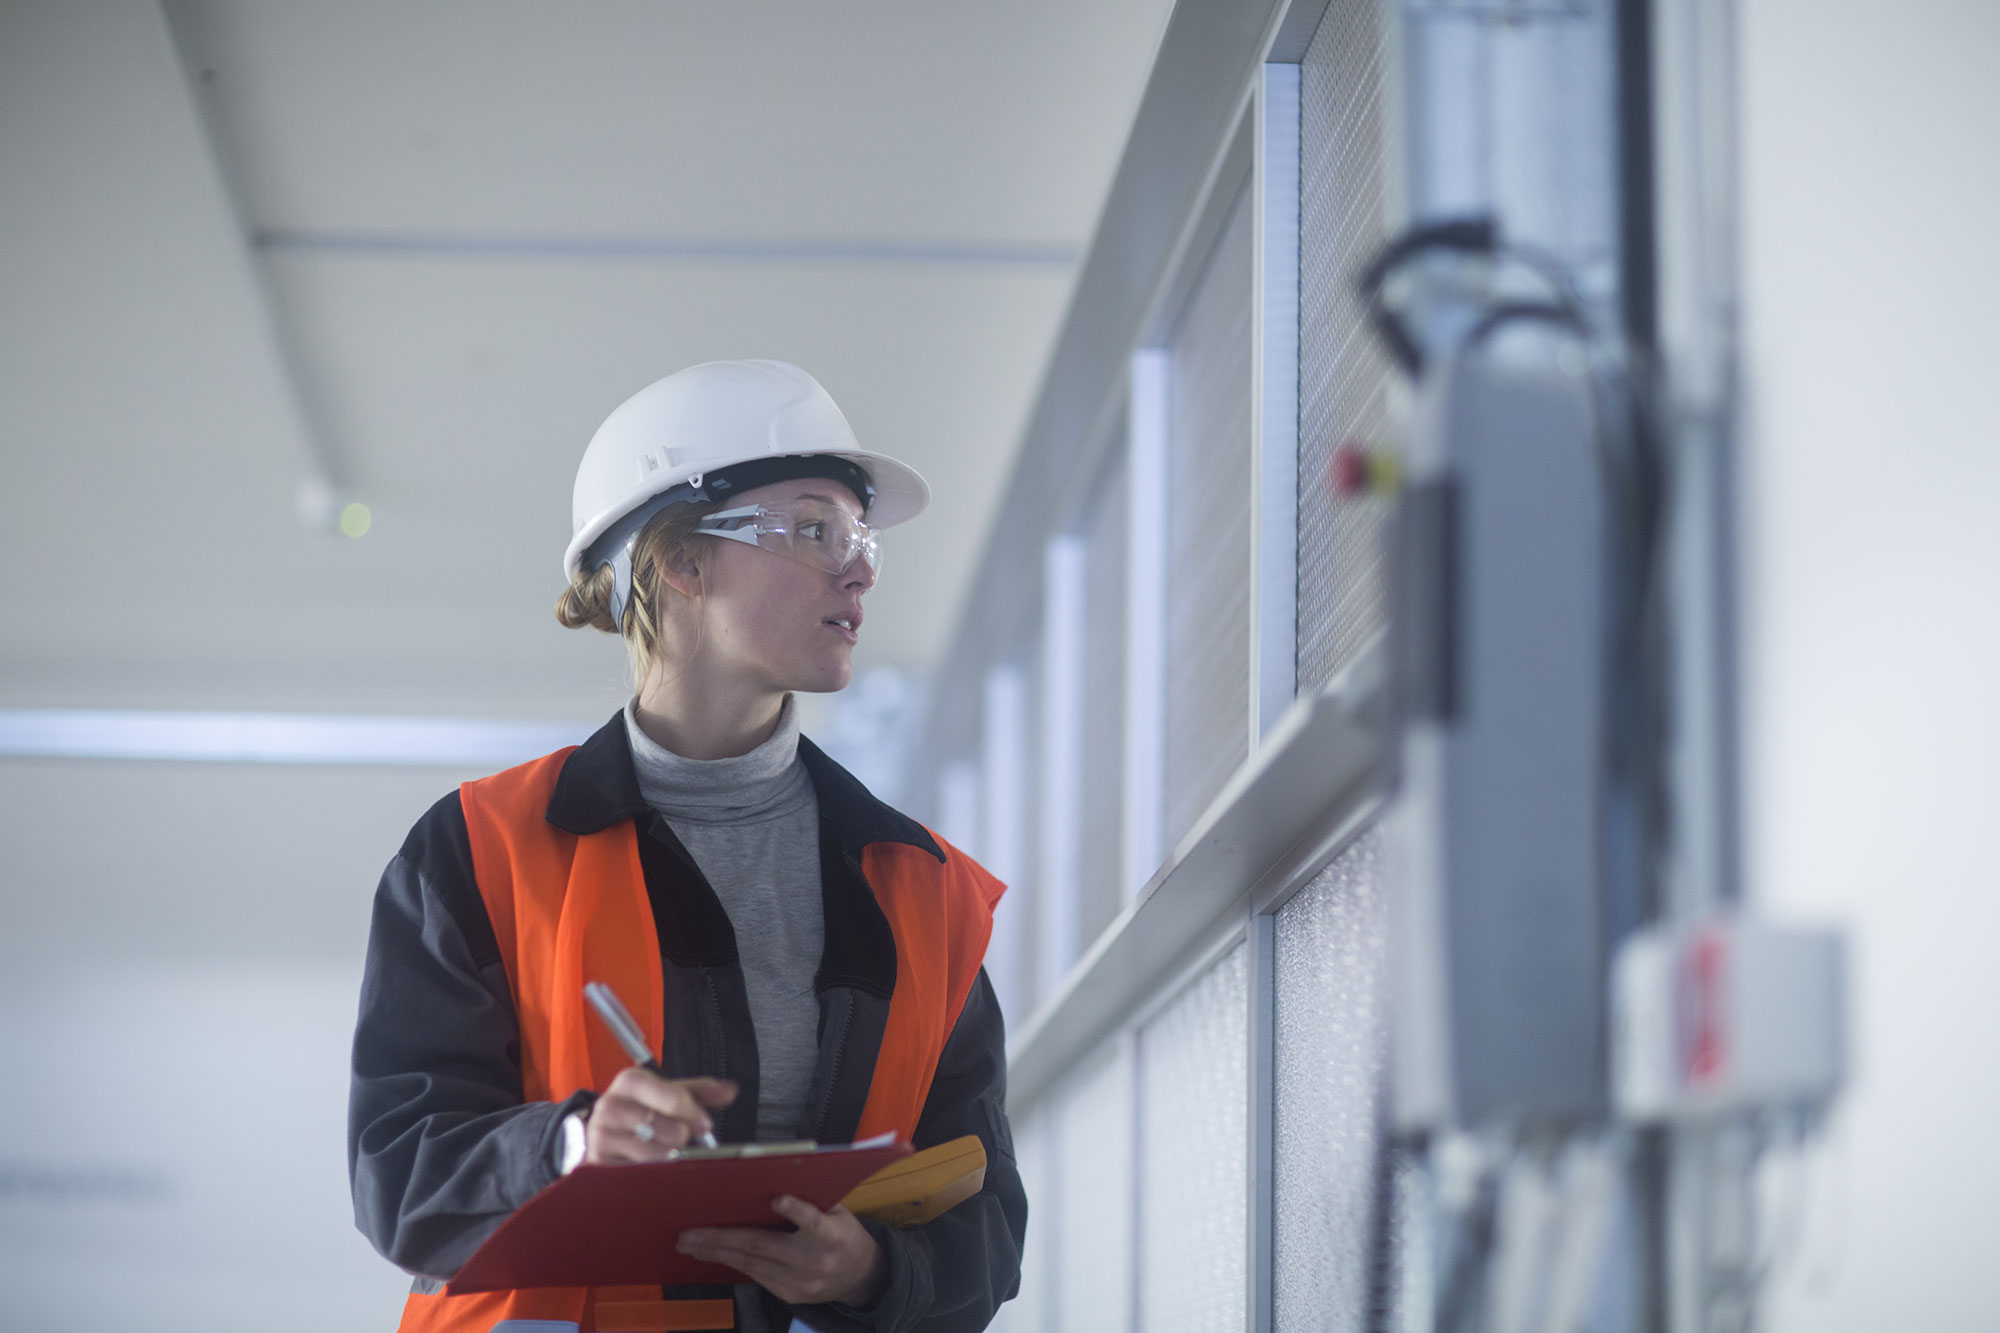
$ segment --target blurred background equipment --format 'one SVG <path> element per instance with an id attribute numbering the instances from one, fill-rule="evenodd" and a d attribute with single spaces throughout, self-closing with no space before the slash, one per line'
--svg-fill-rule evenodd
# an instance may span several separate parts
<path id="1" fill-rule="evenodd" d="M 577 453 L 609 408 L 670 370 L 719 357 L 782 357 L 822 380 L 866 447 L 906 460 L 932 483 L 932 508 L 895 532 L 846 693 L 807 702 L 806 729 L 872 785 L 1009 880 L 988 962 L 1008 1016 L 1014 1146 L 1035 1207 L 1009 1330 L 1976 1330 L 2000 1304 L 1984 1223 L 2000 1185 L 1993 849 L 2000 468 L 1990 417 L 2000 10 L 1975 0 L 1122 0 L 1084 5 L 251 4 L 227 0 L 0 0 L 0 556 L 0 895 L 0 1327 L 357 1328 L 391 1320 L 407 1282 L 353 1231 L 341 1153 L 348 1043 L 373 881 L 416 815 L 456 783 L 581 736 L 625 698 L 621 646 L 553 623 Z"/>
<path id="2" fill-rule="evenodd" d="M 1634 665 L 1613 660 L 1604 620 L 1639 589 L 1620 586 L 1608 556 L 1616 544 L 1606 494 L 1616 482 L 1612 439 L 1589 377 L 1589 325 L 1560 307 L 1515 305 L 1481 316 L 1449 352 L 1429 358 L 1410 435 L 1395 538 L 1398 586 L 1393 614 L 1402 736 L 1398 797 L 1389 820 L 1396 960 L 1396 1118 L 1408 1130 L 1490 1121 L 1560 1122 L 1602 1113 L 1605 993 L 1601 955 L 1608 932 L 1600 863 L 1608 733 L 1624 719 L 1606 717 L 1609 675 Z"/>

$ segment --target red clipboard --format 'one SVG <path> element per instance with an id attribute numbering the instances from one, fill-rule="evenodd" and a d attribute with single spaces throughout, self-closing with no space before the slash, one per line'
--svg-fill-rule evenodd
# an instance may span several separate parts
<path id="1" fill-rule="evenodd" d="M 827 1210 L 877 1170 L 912 1153 L 909 1143 L 894 1141 L 761 1156 L 580 1167 L 530 1198 L 495 1231 L 446 1285 L 445 1294 L 547 1286 L 606 1286 L 636 1284 L 730 1284 L 749 1280 L 732 1269 L 696 1260 L 674 1249 L 680 1233 L 690 1228 L 720 1226 L 790 1226 L 769 1207 L 772 1200 L 786 1193 Z"/>

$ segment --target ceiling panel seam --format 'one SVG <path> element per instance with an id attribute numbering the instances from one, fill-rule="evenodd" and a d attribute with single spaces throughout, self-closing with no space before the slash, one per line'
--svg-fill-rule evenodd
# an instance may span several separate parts
<path id="1" fill-rule="evenodd" d="M 902 263 L 934 265 L 1073 267 L 1081 255 L 1078 247 L 1063 245 L 966 243 L 946 241 L 840 240 L 775 241 L 543 235 L 498 235 L 348 231 L 305 229 L 263 229 L 254 234 L 254 245 L 264 251 L 515 258 L 643 259 L 677 261 L 871 263 Z"/>

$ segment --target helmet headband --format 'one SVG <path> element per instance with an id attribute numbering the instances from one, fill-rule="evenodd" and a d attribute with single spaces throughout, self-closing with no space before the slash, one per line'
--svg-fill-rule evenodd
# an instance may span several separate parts
<path id="1" fill-rule="evenodd" d="M 867 473 L 851 460 L 834 455 L 818 454 L 760 458 L 738 463 L 690 478 L 686 484 L 690 491 L 680 499 L 726 501 L 746 491 L 781 481 L 802 478 L 821 478 L 836 481 L 851 490 L 860 502 L 865 516 L 875 497 L 875 489 Z"/>

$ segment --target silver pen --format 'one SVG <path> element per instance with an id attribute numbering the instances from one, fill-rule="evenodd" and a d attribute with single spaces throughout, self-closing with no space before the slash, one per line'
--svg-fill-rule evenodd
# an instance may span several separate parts
<path id="1" fill-rule="evenodd" d="M 584 995 L 634 1063 L 661 1077 L 667 1077 L 655 1058 L 638 1025 L 608 985 L 595 981 L 584 984 Z M 693 1139 L 693 1145 L 705 1149 L 715 1149 L 720 1145 L 712 1132 L 704 1132 Z"/>

